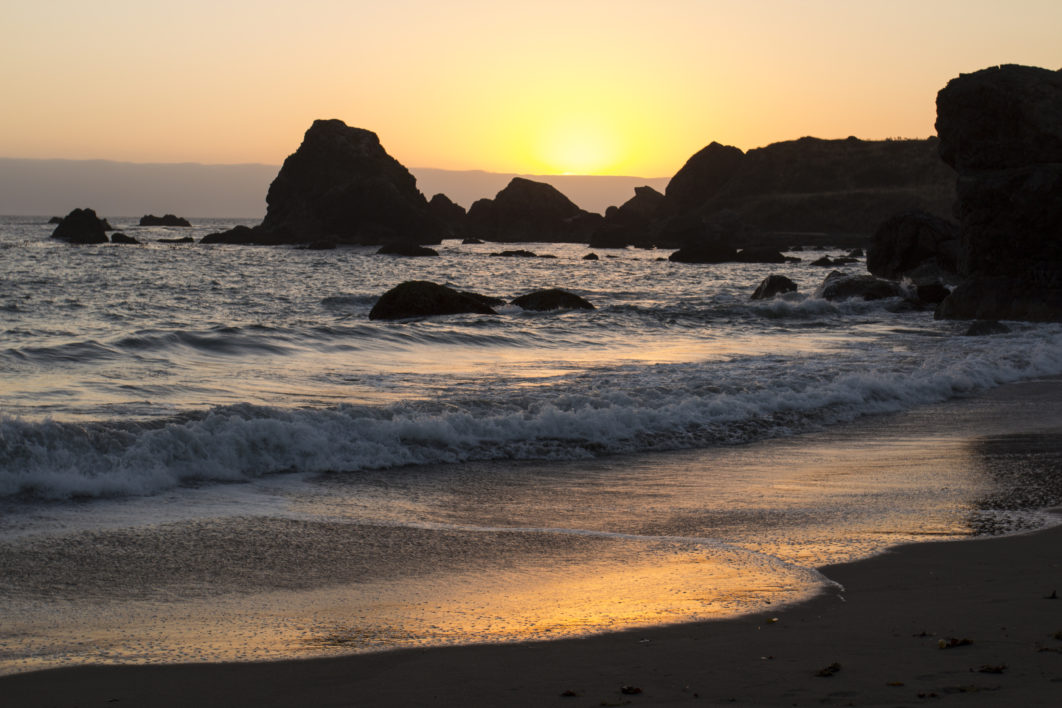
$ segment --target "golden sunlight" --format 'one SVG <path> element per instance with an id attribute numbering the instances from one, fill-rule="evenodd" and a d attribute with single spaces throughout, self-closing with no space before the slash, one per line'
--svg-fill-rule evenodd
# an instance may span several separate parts
<path id="1" fill-rule="evenodd" d="M 542 125 L 532 142 L 533 158 L 547 173 L 572 174 L 605 174 L 611 171 L 621 159 L 623 151 L 620 140 L 613 128 L 594 118 L 578 116 L 561 116 Z"/>

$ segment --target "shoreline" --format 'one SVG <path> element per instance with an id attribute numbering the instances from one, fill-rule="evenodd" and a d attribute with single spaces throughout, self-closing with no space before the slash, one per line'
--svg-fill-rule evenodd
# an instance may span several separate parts
<path id="1" fill-rule="evenodd" d="M 772 613 L 542 642 L 400 650 L 332 658 L 253 663 L 70 667 L 0 677 L 0 692 L 11 706 L 90 706 L 110 704 L 145 706 L 397 706 L 420 705 L 592 706 L 601 705 L 914 705 L 929 699 L 962 696 L 963 705 L 1053 705 L 1062 684 L 1062 567 L 1062 525 L 1026 534 L 906 545 L 868 559 L 820 569 L 843 587 Z M 641 693 L 622 693 L 623 686 L 639 688 Z"/>
<path id="2" fill-rule="evenodd" d="M 334 657 L 266 662 L 68 667 L 0 676 L 0 693 L 11 706 L 291 706 L 503 705 L 507 706 L 690 705 L 915 705 L 936 699 L 960 699 L 964 705 L 1054 705 L 1062 685 L 1062 601 L 1053 598 L 1062 590 L 1062 524 L 1029 533 L 899 545 L 869 558 L 818 569 L 845 589 L 828 588 L 813 599 L 765 612 L 726 619 L 627 630 L 578 638 L 535 642 L 406 649 Z M 972 421 L 990 413 L 1002 429 L 990 438 L 970 438 L 1014 473 L 1025 473 L 1022 462 L 1046 445 L 1050 454 L 1058 454 L 1058 377 L 996 388 L 957 408 Z M 640 693 L 622 693 L 623 686 L 640 688 Z"/>

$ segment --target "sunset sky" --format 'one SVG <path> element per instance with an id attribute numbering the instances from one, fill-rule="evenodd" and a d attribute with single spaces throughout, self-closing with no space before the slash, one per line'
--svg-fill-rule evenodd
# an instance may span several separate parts
<path id="1" fill-rule="evenodd" d="M 296 148 L 314 118 L 335 118 L 378 133 L 386 149 L 407 166 L 541 174 L 576 173 L 664 176 L 673 174 L 691 154 L 713 140 L 747 149 L 798 137 L 925 137 L 934 133 L 935 94 L 951 77 L 1003 62 L 1062 68 L 1062 3 L 1058 0 L 658 0 L 536 0 L 528 2 L 437 0 L 186 0 L 164 3 L 146 0 L 4 0 L 0 15 L 4 38 L 0 46 L 0 157 L 98 159 L 144 162 L 279 163 Z"/>

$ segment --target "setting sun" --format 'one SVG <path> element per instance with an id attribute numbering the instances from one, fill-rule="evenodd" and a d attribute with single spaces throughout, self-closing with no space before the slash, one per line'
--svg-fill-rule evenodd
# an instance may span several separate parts
<path id="1" fill-rule="evenodd" d="M 609 127 L 591 119 L 570 117 L 559 119 L 544 127 L 534 143 L 535 156 L 545 170 L 552 173 L 573 174 L 607 174 L 617 161 L 621 150 L 618 138 Z"/>

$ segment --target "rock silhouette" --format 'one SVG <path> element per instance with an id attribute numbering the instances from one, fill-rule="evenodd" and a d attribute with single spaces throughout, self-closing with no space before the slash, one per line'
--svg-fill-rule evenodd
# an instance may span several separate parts
<path id="1" fill-rule="evenodd" d="M 108 243 L 108 238 L 105 231 L 111 229 L 106 221 L 99 218 L 93 209 L 86 208 L 72 210 L 56 227 L 50 237 L 75 244 L 89 244 Z"/>
<path id="2" fill-rule="evenodd" d="M 1062 321 L 1062 71 L 1006 64 L 953 78 L 937 95 L 937 123 L 941 157 L 958 172 L 958 197 L 956 212 L 960 222 L 959 272 L 966 278 L 938 307 L 937 317 L 956 319 Z"/>
<path id="3" fill-rule="evenodd" d="M 512 179 L 509 184 L 492 199 L 477 200 L 469 209 L 466 220 L 466 231 L 470 236 L 488 241 L 515 242 L 586 242 L 603 217 L 582 210 L 552 185 L 517 177 Z"/>
<path id="4" fill-rule="evenodd" d="M 370 311 L 369 318 L 373 320 L 387 320 L 467 313 L 480 314 L 495 314 L 494 310 L 478 296 L 461 292 L 449 287 L 426 281 L 405 281 L 382 295 Z"/>
<path id="5" fill-rule="evenodd" d="M 420 244 L 437 243 L 444 234 L 443 224 L 431 213 L 425 198 L 416 188 L 416 181 L 406 168 L 386 152 L 374 132 L 348 126 L 339 120 L 315 120 L 297 150 L 285 160 L 267 195 L 267 213 L 262 223 L 253 229 L 213 234 L 202 240 L 208 243 L 309 243 L 326 239 L 342 244 L 379 244 L 401 241 Z"/>
<path id="6" fill-rule="evenodd" d="M 140 217 L 139 226 L 156 226 L 179 227 L 190 227 L 191 225 L 187 219 L 171 214 L 166 214 L 160 217 L 150 214 Z"/>

